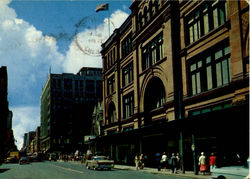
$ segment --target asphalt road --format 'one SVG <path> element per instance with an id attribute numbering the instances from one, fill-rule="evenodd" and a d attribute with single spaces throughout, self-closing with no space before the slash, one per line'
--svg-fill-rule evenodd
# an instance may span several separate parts
<path id="1" fill-rule="evenodd" d="M 47 161 L 43 162 L 36 162 L 28 164 L 23 165 L 15 164 L 4 164 L 0 166 L 0 179 L 164 179 L 176 179 L 182 177 L 174 176 L 168 176 L 164 175 L 147 173 L 128 170 L 121 170 L 113 169 L 110 171 L 98 171 L 90 170 L 86 169 L 85 165 L 77 163 L 69 162 L 52 162 Z"/>

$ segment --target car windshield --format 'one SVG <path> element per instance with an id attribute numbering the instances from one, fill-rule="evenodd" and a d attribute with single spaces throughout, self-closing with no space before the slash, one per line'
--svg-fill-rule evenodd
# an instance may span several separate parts
<path id="1" fill-rule="evenodd" d="M 107 160 L 108 158 L 104 156 L 98 156 L 100 157 L 95 157 L 94 160 Z"/>

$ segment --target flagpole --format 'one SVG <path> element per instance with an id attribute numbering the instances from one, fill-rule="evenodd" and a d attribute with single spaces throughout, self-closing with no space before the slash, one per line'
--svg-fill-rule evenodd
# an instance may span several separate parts
<path id="1" fill-rule="evenodd" d="M 110 38 L 110 13 L 109 8 L 110 10 L 110 4 L 108 0 L 108 7 L 109 5 L 108 10 L 108 26 L 109 36 Z"/>

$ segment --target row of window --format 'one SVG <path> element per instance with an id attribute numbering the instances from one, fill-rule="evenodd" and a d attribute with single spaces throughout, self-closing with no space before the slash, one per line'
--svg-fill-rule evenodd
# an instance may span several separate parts
<path id="1" fill-rule="evenodd" d="M 132 50 L 132 35 L 131 33 L 125 37 L 125 38 L 121 43 L 121 53 L 122 57 L 124 57 L 129 54 Z M 116 48 L 114 47 L 113 49 L 108 52 L 105 58 L 105 63 L 104 65 L 106 68 L 107 69 L 112 66 L 115 62 L 117 57 L 116 56 Z"/>
<path id="2" fill-rule="evenodd" d="M 195 41 L 212 30 L 225 23 L 227 18 L 227 5 L 226 1 L 212 0 L 214 1 L 206 1 L 206 3 L 200 7 L 190 15 L 186 18 L 186 24 L 188 32 L 187 33 L 187 44 L 189 44 Z"/>
<path id="3" fill-rule="evenodd" d="M 163 34 L 161 33 L 157 36 L 151 41 L 146 45 L 143 47 L 142 52 L 142 70 L 144 70 L 155 64 L 155 63 L 163 58 L 164 49 L 163 44 Z"/>
<path id="4" fill-rule="evenodd" d="M 125 86 L 129 84 L 133 81 L 133 62 L 130 62 L 129 64 L 122 69 L 122 86 Z M 108 78 L 107 83 L 107 95 L 111 95 L 115 90 L 115 78 L 113 74 L 112 76 Z"/>
<path id="5" fill-rule="evenodd" d="M 134 111 L 134 93 L 132 92 L 128 94 L 123 97 L 123 119 L 127 119 L 131 117 L 133 115 Z M 115 106 L 113 102 L 111 102 L 108 109 L 108 119 L 109 123 L 111 123 L 115 122 L 116 114 Z"/>
<path id="6" fill-rule="evenodd" d="M 189 80 L 191 83 L 190 93 L 191 95 L 195 95 L 208 90 L 222 86 L 228 84 L 231 80 L 231 69 L 230 52 L 230 48 L 228 44 L 227 42 L 227 44 L 219 46 L 218 48 L 212 49 L 206 54 L 202 54 L 194 59 L 188 66 L 189 66 Z"/>
<path id="7" fill-rule="evenodd" d="M 116 60 L 116 48 L 115 47 L 111 50 L 110 50 L 105 59 L 105 64 L 106 62 L 105 66 L 106 64 L 106 68 L 108 68 L 114 64 Z"/>
<path id="8" fill-rule="evenodd" d="M 129 54 L 132 50 L 132 34 L 131 33 L 122 41 L 121 45 L 122 49 L 122 57 L 124 57 Z"/>
<path id="9" fill-rule="evenodd" d="M 207 91 L 211 89 L 221 87 L 219 86 L 227 85 L 231 80 L 231 70 L 230 53 L 230 49 L 227 41 L 226 43 L 220 44 L 215 48 L 208 51 L 204 54 L 197 56 L 188 63 L 188 73 L 190 85 L 190 94 L 195 95 Z M 158 79 L 153 80 L 148 84 L 147 91 L 145 97 L 146 107 L 149 111 L 162 107 L 165 102 L 165 91 L 161 81 L 157 78 Z M 134 112 L 134 92 L 128 94 L 123 97 L 123 118 L 126 119 L 132 116 Z M 114 111 L 109 114 L 113 114 L 109 118 L 112 123 L 115 119 L 115 108 L 113 108 Z M 131 63 L 125 67 L 124 70 L 129 71 L 128 69 L 132 68 L 132 63 Z M 114 75 L 110 80 L 110 84 L 114 85 Z M 153 91 L 157 91 L 157 93 L 150 93 Z"/>
<path id="10" fill-rule="evenodd" d="M 154 2 L 150 1 L 149 3 L 149 7 L 145 6 L 143 10 L 143 14 L 142 12 L 139 13 L 138 18 L 138 29 L 139 31 L 142 30 L 142 29 L 147 23 L 156 13 L 160 8 L 161 0 L 155 0 Z"/>

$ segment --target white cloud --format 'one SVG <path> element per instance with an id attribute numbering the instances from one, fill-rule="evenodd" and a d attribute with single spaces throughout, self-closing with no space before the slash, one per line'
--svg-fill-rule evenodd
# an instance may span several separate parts
<path id="1" fill-rule="evenodd" d="M 0 0 L 0 66 L 7 66 L 8 74 L 8 96 L 10 100 L 10 108 L 13 112 L 13 126 L 14 134 L 19 150 L 23 144 L 23 133 L 35 130 L 40 123 L 40 109 L 39 104 L 42 87 L 45 84 L 50 66 L 52 67 L 52 73 L 59 73 L 68 72 L 75 73 L 84 66 L 87 67 L 102 67 L 102 60 L 100 55 L 101 45 L 108 37 L 108 19 L 104 19 L 103 23 L 94 29 L 87 29 L 82 32 L 77 33 L 70 45 L 69 50 L 65 56 L 58 51 L 58 47 L 55 38 L 44 35 L 42 31 L 37 30 L 34 26 L 23 19 L 18 18 L 14 9 L 7 7 L 11 0 Z M 111 26 L 111 32 L 120 26 L 128 16 L 125 12 L 118 10 L 112 14 L 110 18 Z M 33 100 L 32 104 L 29 103 Z"/>
<path id="2" fill-rule="evenodd" d="M 83 30 L 85 31 L 78 33 L 77 33 L 73 41 L 70 46 L 69 50 L 66 55 L 66 59 L 63 65 L 65 71 L 68 72 L 75 73 L 82 67 L 102 67 L 102 58 L 100 54 L 101 48 L 101 44 L 107 39 L 109 35 L 108 28 L 108 19 L 106 18 L 103 23 L 96 28 Z M 116 10 L 111 16 L 110 19 L 110 29 L 111 33 L 112 33 L 114 29 L 120 27 L 120 26 L 128 16 L 128 14 L 120 10 Z"/>
<path id="3" fill-rule="evenodd" d="M 17 141 L 16 145 L 18 146 L 18 149 L 21 149 L 23 145 L 23 139 L 24 133 L 26 133 L 30 131 L 35 131 L 37 126 L 41 125 L 40 124 L 40 115 L 39 117 L 40 112 L 40 108 L 39 107 L 35 107 L 28 106 L 24 107 L 16 107 L 11 109 L 13 113 L 13 126 L 12 126 L 14 133 L 15 138 Z"/>

